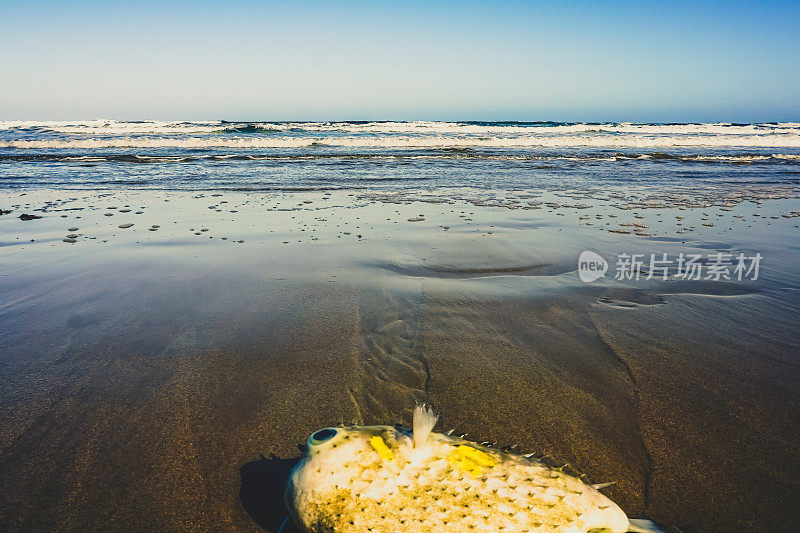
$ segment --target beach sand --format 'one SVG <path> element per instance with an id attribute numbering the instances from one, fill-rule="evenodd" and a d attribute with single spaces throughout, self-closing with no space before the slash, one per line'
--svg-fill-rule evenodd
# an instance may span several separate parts
<path id="1" fill-rule="evenodd" d="M 441 416 L 437 430 L 456 429 L 472 440 L 514 444 L 582 472 L 593 482 L 617 482 L 604 491 L 632 517 L 647 517 L 682 531 L 793 531 L 800 518 L 800 362 L 800 284 L 796 279 L 799 200 L 717 198 L 647 207 L 614 197 L 477 197 L 471 194 L 383 196 L 347 192 L 205 193 L 151 191 L 40 191 L 9 194 L 0 221 L 0 354 L 3 376 L 0 386 L 0 528 L 4 530 L 277 530 L 287 515 L 282 502 L 283 482 L 308 435 L 321 427 L 343 423 L 409 423 L 414 404 L 427 401 Z M 616 253 L 759 252 L 765 257 L 759 281 L 604 280 L 582 283 L 576 271 L 578 254 L 589 248 L 611 259 Z M 19 220 L 22 213 L 41 215 L 42 219 Z"/>

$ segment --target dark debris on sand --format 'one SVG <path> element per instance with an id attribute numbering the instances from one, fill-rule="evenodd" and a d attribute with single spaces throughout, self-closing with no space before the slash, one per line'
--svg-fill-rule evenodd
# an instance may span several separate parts
<path id="1" fill-rule="evenodd" d="M 42 216 L 24 213 L 19 216 L 21 220 L 26 221 L 44 218 Z"/>

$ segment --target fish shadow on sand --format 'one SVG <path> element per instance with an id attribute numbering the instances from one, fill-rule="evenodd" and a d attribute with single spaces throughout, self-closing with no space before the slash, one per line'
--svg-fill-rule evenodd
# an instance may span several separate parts
<path id="1" fill-rule="evenodd" d="M 270 532 L 293 533 L 297 531 L 291 519 L 287 520 L 288 512 L 285 506 L 283 498 L 287 480 L 292 469 L 300 457 L 283 459 L 271 454 L 269 458 L 262 456 L 260 460 L 252 461 L 245 464 L 240 468 L 241 483 L 240 494 L 240 500 L 244 508 L 251 518 L 260 526 Z M 286 523 L 281 531 L 281 527 L 286 519 Z"/>

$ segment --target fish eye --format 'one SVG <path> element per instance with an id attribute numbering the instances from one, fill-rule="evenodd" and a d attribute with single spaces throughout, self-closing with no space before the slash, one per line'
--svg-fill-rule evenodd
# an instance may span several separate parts
<path id="1" fill-rule="evenodd" d="M 309 444 L 316 445 L 321 444 L 328 441 L 332 438 L 337 434 L 337 430 L 332 428 L 326 428 L 319 430 L 312 434 L 309 439 Z"/>

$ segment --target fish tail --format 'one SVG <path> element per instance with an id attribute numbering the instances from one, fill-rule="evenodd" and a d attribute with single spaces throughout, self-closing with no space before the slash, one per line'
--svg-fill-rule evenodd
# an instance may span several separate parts
<path id="1" fill-rule="evenodd" d="M 635 533 L 665 533 L 664 530 L 659 527 L 653 522 L 649 520 L 645 519 L 630 519 L 628 531 Z"/>

